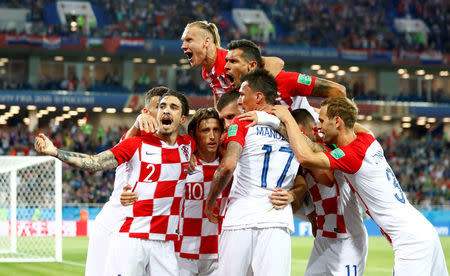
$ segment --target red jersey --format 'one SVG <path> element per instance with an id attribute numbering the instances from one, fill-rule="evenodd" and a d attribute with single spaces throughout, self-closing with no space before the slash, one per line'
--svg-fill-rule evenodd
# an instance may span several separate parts
<path id="1" fill-rule="evenodd" d="M 225 74 L 226 72 L 225 67 L 226 63 L 225 59 L 228 52 L 229 51 L 217 48 L 217 54 L 216 59 L 212 68 L 210 72 L 207 72 L 205 68 L 202 68 L 202 76 L 205 81 L 209 84 L 216 98 L 220 98 L 224 93 L 233 90 L 232 82 L 229 77 Z"/>
<path id="2" fill-rule="evenodd" d="M 138 200 L 132 206 L 126 207 L 127 217 L 119 232 L 135 238 L 158 240 L 177 240 L 181 200 L 184 194 L 186 176 L 191 154 L 195 148 L 195 143 L 191 137 L 183 135 L 177 136 L 177 142 L 173 145 L 169 145 L 152 134 L 144 136 L 132 137 L 121 142 L 111 150 L 120 165 L 127 160 L 131 168 L 129 175 L 128 183 L 133 186 L 132 191 L 138 194 Z"/>

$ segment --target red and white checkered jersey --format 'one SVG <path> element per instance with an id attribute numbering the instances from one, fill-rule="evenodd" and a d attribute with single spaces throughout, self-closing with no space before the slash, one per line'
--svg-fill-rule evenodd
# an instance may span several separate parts
<path id="1" fill-rule="evenodd" d="M 285 227 L 290 231 L 294 231 L 292 209 L 290 205 L 281 210 L 275 210 L 268 197 L 276 186 L 289 190 L 293 187 L 293 183 L 298 171 L 299 164 L 289 144 L 283 136 L 269 127 L 258 125 L 246 128 L 250 121 L 241 121 L 236 117 L 230 125 L 226 142 L 229 148 L 231 142 L 238 142 L 243 148 L 241 155 L 234 173 L 234 177 L 228 201 L 227 211 L 223 225 L 223 229 L 261 228 L 276 227 Z"/>
<path id="2" fill-rule="evenodd" d="M 339 176 L 340 172 L 338 170 L 335 174 L 336 181 L 332 187 L 329 187 L 318 183 L 309 170 L 305 170 L 305 178 L 308 185 L 309 192 L 312 198 L 316 214 L 317 228 L 317 236 L 332 238 L 346 238 L 352 235 L 359 235 L 366 232 L 355 194 L 351 191 L 350 187 L 343 178 Z"/>
<path id="3" fill-rule="evenodd" d="M 218 259 L 218 238 L 221 231 L 222 220 L 224 215 L 227 200 L 230 189 L 230 185 L 226 187 L 219 196 L 217 200 L 220 207 L 220 215 L 219 224 L 210 223 L 204 211 L 207 196 L 209 192 L 214 174 L 219 165 L 219 159 L 209 163 L 204 162 L 198 158 L 198 165 L 193 173 L 189 173 L 186 179 L 186 185 L 185 194 L 180 224 L 181 234 L 180 238 L 175 247 L 180 257 L 194 259 Z"/>
<path id="4" fill-rule="evenodd" d="M 217 48 L 217 54 L 216 59 L 212 68 L 210 72 L 207 72 L 203 66 L 202 71 L 202 76 L 205 81 L 209 84 L 214 94 L 217 99 L 221 97 L 224 93 L 233 90 L 231 79 L 225 74 L 226 72 L 225 67 L 226 63 L 225 58 L 228 52 L 229 51 Z"/>
<path id="5" fill-rule="evenodd" d="M 385 158 L 383 150 L 381 146 L 372 135 L 365 133 L 357 133 L 357 138 L 349 144 L 345 146 L 337 148 L 329 152 L 325 152 L 330 162 L 332 169 L 341 171 L 343 176 L 357 194 L 367 212 L 373 219 L 381 229 L 382 233 L 392 242 L 393 248 L 397 255 L 400 251 L 404 250 L 411 254 L 414 253 L 410 250 L 416 243 L 424 243 L 428 242 L 431 236 L 435 235 L 435 230 L 429 221 L 416 209 L 409 203 L 398 182 L 391 168 Z"/>
<path id="6" fill-rule="evenodd" d="M 195 148 L 195 143 L 191 137 L 179 135 L 174 145 L 169 145 L 152 134 L 142 136 L 132 137 L 121 142 L 111 150 L 120 164 L 128 160 L 131 167 L 130 176 L 128 183 L 133 186 L 132 191 L 138 194 L 138 201 L 128 208 L 127 217 L 119 232 L 124 233 L 130 237 L 137 238 L 159 240 L 178 240 L 178 228 L 181 203 L 184 193 L 185 180 L 191 154 Z"/>

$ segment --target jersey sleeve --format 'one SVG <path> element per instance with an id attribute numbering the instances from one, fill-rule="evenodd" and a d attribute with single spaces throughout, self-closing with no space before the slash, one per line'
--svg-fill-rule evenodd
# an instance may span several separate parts
<path id="1" fill-rule="evenodd" d="M 289 93 L 291 97 L 300 96 L 306 96 L 306 97 L 311 95 L 315 84 L 316 77 L 294 72 L 288 72 L 282 71 L 277 75 L 276 80 L 278 85 L 282 87 Z"/>
<path id="2" fill-rule="evenodd" d="M 349 147 L 337 148 L 329 152 L 324 152 L 328 158 L 330 162 L 331 169 L 335 170 L 336 169 L 341 171 L 345 173 L 352 174 L 356 173 L 359 169 L 361 167 L 364 156 L 360 156 L 354 151 Z"/>
<path id="3" fill-rule="evenodd" d="M 140 137 L 131 137 L 122 141 L 110 150 L 114 155 L 119 164 L 119 165 L 130 160 L 138 148 L 139 148 L 142 143 L 142 141 Z"/>
<path id="4" fill-rule="evenodd" d="M 244 147 L 245 141 L 245 137 L 248 131 L 247 125 L 251 123 L 251 121 L 242 121 L 238 119 L 240 118 L 234 118 L 229 126 L 227 136 L 225 142 L 226 146 L 229 142 L 234 141 L 238 142 L 243 147 Z"/>

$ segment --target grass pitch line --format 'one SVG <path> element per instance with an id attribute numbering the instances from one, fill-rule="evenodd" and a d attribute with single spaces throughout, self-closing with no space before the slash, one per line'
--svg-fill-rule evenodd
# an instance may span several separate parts
<path id="1" fill-rule="evenodd" d="M 64 261 L 64 259 L 61 263 L 72 265 L 76 266 L 85 267 L 85 264 L 84 263 L 80 263 L 68 261 Z"/>

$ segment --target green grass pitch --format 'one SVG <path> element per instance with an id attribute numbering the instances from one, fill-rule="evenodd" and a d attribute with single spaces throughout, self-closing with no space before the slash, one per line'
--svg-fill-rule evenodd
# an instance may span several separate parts
<path id="1" fill-rule="evenodd" d="M 87 251 L 88 239 L 83 237 L 76 238 L 63 238 L 63 263 L 0 263 L 0 276 L 67 276 L 84 275 L 84 265 Z M 369 250 L 366 268 L 364 275 L 369 276 L 392 275 L 393 260 L 394 260 L 392 248 L 384 238 L 380 237 L 369 237 Z M 313 243 L 313 238 L 296 237 L 292 239 L 292 275 L 303 275 Z M 449 271 L 450 257 L 450 237 L 441 237 L 441 241 Z"/>

